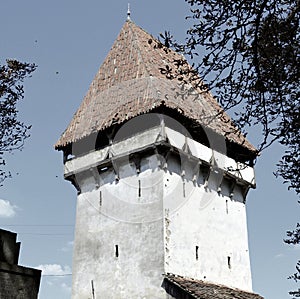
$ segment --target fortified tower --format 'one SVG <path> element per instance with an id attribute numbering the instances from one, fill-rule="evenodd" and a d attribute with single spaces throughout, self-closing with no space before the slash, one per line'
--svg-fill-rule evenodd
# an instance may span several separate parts
<path id="1" fill-rule="evenodd" d="M 176 69 L 180 61 L 189 68 L 183 57 L 167 48 L 131 21 L 127 20 L 92 83 L 81 105 L 55 147 L 64 153 L 64 179 L 71 181 L 78 191 L 75 239 L 73 258 L 73 275 L 72 298 L 134 299 L 139 298 L 213 298 L 209 294 L 220 294 L 215 298 L 262 298 L 252 293 L 252 288 L 248 244 L 245 203 L 248 190 L 256 186 L 252 162 L 256 155 L 256 150 L 234 126 L 231 120 L 222 110 L 209 92 L 204 92 L 183 72 L 182 77 L 172 78 L 161 69 Z"/>

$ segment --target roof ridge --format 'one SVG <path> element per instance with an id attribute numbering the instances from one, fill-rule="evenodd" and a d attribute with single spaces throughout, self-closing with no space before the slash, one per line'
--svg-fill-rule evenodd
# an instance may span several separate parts
<path id="1" fill-rule="evenodd" d="M 157 38 L 155 38 L 152 34 L 148 32 L 140 26 L 136 24 L 133 20 L 129 19 L 131 20 L 126 20 L 125 24 L 126 22 L 130 23 L 136 27 L 140 30 L 144 32 L 145 34 L 149 35 L 153 38 L 157 40 Z"/>
<path id="2" fill-rule="evenodd" d="M 129 27 L 132 34 L 135 38 L 135 41 L 137 45 L 137 50 L 140 56 L 141 62 L 142 60 L 143 65 L 149 76 L 151 75 L 143 58 L 143 56 L 141 52 L 142 52 L 140 44 L 139 39 L 136 33 L 132 28 L 130 25 L 130 24 L 134 25 L 138 28 L 143 31 L 147 34 L 149 34 L 140 27 L 135 24 L 135 23 L 130 20 L 127 20 L 128 24 L 129 22 Z"/>

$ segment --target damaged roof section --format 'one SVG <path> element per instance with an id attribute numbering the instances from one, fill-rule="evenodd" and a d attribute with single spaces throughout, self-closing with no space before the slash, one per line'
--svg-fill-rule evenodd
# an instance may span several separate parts
<path id="1" fill-rule="evenodd" d="M 209 92 L 200 91 L 197 87 L 193 88 L 193 84 L 188 84 L 189 78 L 182 78 L 185 80 L 169 79 L 160 70 L 164 67 L 176 68 L 176 61 L 184 59 L 181 55 L 161 45 L 156 39 L 129 20 L 125 23 L 111 49 L 91 84 L 87 93 L 69 125 L 54 147 L 59 150 L 88 136 L 104 130 L 116 124 L 121 124 L 134 117 L 154 110 L 159 107 L 165 107 L 175 110 L 193 122 L 211 129 L 218 134 L 225 136 L 228 141 L 239 145 L 251 153 L 256 153 L 256 150 L 237 129 L 229 117 L 221 108 Z"/>
<path id="2" fill-rule="evenodd" d="M 224 286 L 206 282 L 200 280 L 196 280 L 172 274 L 166 274 L 162 286 L 168 294 L 177 299 L 241 299 L 264 299 L 260 295 L 253 293 L 247 292 L 239 289 L 235 289 Z"/>

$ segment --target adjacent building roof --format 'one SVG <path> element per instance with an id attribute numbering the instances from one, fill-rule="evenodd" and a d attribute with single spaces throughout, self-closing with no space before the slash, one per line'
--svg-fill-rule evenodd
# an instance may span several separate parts
<path id="1" fill-rule="evenodd" d="M 164 280 L 163 285 L 168 294 L 177 299 L 182 299 L 180 298 L 189 299 L 246 299 L 264 299 L 260 295 L 244 291 L 239 289 L 235 289 L 224 286 L 193 279 L 175 275 L 173 274 L 166 275 Z"/>
<path id="2" fill-rule="evenodd" d="M 191 84 L 182 82 L 189 82 L 189 78 L 185 75 L 180 79 L 169 79 L 160 70 L 165 67 L 177 68 L 176 61 L 183 60 L 183 56 L 161 45 L 156 39 L 132 22 L 126 21 L 106 58 L 101 66 L 80 106 L 69 125 L 55 145 L 55 149 L 61 149 L 90 135 L 106 129 L 115 124 L 121 124 L 127 120 L 139 115 L 149 112 L 161 106 L 176 110 L 189 119 L 201 125 L 205 125 L 217 133 L 225 136 L 230 141 L 254 153 L 256 150 L 235 127 L 227 114 L 222 112 L 221 108 L 209 92 L 203 92 Z"/>

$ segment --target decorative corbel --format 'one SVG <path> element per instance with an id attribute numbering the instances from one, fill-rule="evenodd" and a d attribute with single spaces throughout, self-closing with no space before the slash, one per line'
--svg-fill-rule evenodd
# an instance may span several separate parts
<path id="1" fill-rule="evenodd" d="M 106 135 L 108 139 L 109 143 L 109 145 L 112 145 L 113 141 L 113 137 L 115 136 L 116 126 L 111 127 L 109 130 L 106 130 Z"/>
<path id="2" fill-rule="evenodd" d="M 120 180 L 119 169 L 118 163 L 116 163 L 116 160 L 118 159 L 112 159 L 112 166 L 114 173 L 115 177 L 115 181 L 118 182 Z"/>
<path id="3" fill-rule="evenodd" d="M 190 158 L 191 154 L 192 154 L 190 148 L 188 144 L 188 138 L 189 137 L 185 136 L 185 140 L 184 144 L 182 148 L 182 150 L 186 155 L 187 153 L 188 158 Z"/>
<path id="4" fill-rule="evenodd" d="M 96 188 L 97 190 L 100 186 L 99 179 L 99 174 L 96 167 L 93 167 L 89 169 L 94 179 Z"/>
<path id="5" fill-rule="evenodd" d="M 78 196 L 80 193 L 81 195 L 81 189 L 77 181 L 76 176 L 77 175 L 72 175 L 67 178 L 65 178 L 65 179 L 70 181 L 75 188 L 76 188 Z"/>
<path id="6" fill-rule="evenodd" d="M 168 139 L 165 128 L 165 124 L 163 116 L 162 116 L 160 120 L 160 131 L 156 138 L 155 142 L 161 141 L 162 140 L 168 142 Z"/>
<path id="7" fill-rule="evenodd" d="M 192 180 L 195 185 L 198 179 L 199 173 L 200 168 L 202 164 L 201 160 L 198 160 L 196 164 L 195 162 L 195 167 L 194 167 Z"/>
<path id="8" fill-rule="evenodd" d="M 181 154 L 181 176 L 184 181 L 184 178 L 186 174 L 185 168 L 186 170 L 188 166 L 188 158 L 186 156 L 182 156 Z"/>
<path id="9" fill-rule="evenodd" d="M 246 198 L 248 193 L 250 189 L 250 185 L 247 185 L 243 188 L 242 189 L 243 202 L 245 205 L 246 201 Z"/>
<path id="10" fill-rule="evenodd" d="M 234 195 L 234 190 L 236 186 L 237 182 L 236 180 L 232 180 L 232 182 L 229 189 L 229 195 L 230 199 L 232 199 Z"/>
<path id="11" fill-rule="evenodd" d="M 222 184 L 224 179 L 224 175 L 221 180 L 217 189 L 218 196 L 219 195 L 220 195 L 222 191 Z"/>
<path id="12" fill-rule="evenodd" d="M 68 156 L 69 154 L 65 151 L 63 151 L 63 164 L 65 164 L 68 160 Z"/>
<path id="13" fill-rule="evenodd" d="M 208 169 L 208 171 L 206 177 L 204 179 L 204 187 L 205 189 L 208 188 L 208 181 L 211 174 L 211 172 L 213 169 L 214 168 L 210 165 Z"/>
<path id="14" fill-rule="evenodd" d="M 137 174 L 139 174 L 141 171 L 141 158 L 139 154 L 135 154 L 131 156 L 133 157 L 131 158 L 133 162 L 135 165 Z"/>
<path id="15" fill-rule="evenodd" d="M 159 161 L 159 168 L 160 166 L 163 170 L 167 170 L 168 165 L 167 162 L 168 157 L 169 153 L 169 151 L 164 153 L 160 153 L 156 147 L 154 151 Z"/>
<path id="16" fill-rule="evenodd" d="M 214 155 L 214 151 L 212 149 L 212 155 L 210 159 L 210 166 L 211 170 L 215 170 L 217 167 L 217 163 Z"/>
<path id="17" fill-rule="evenodd" d="M 114 150 L 113 152 L 112 146 L 110 146 L 108 152 L 108 158 L 113 158 L 115 155 Z"/>

